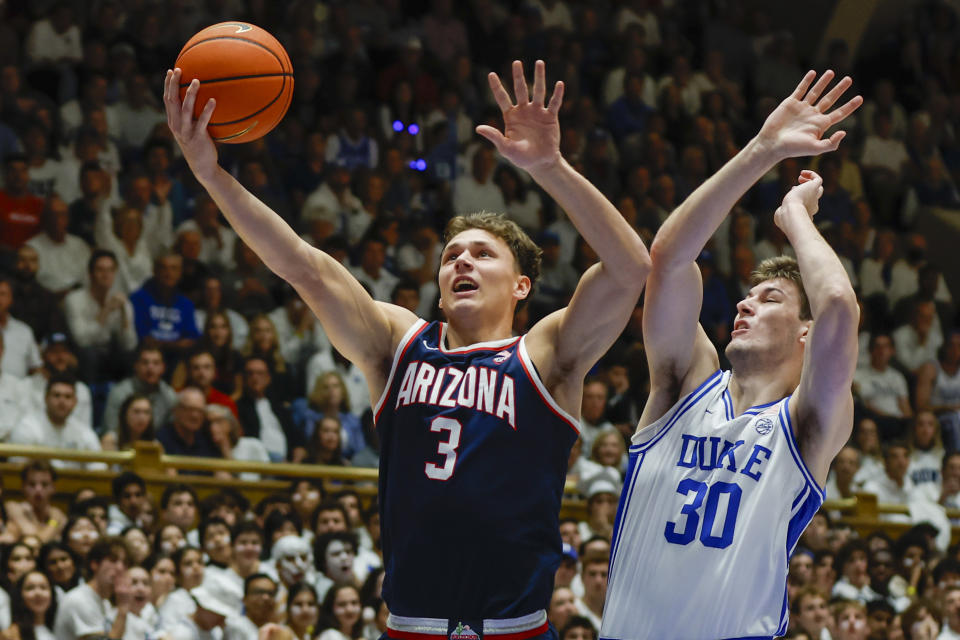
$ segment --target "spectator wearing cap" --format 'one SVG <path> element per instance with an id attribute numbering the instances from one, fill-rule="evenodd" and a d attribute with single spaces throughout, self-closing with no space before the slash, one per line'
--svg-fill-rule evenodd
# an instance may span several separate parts
<path id="1" fill-rule="evenodd" d="M 196 640 L 200 638 L 216 638 L 222 636 L 213 632 L 224 627 L 228 618 L 236 616 L 236 610 L 228 604 L 223 588 L 216 582 L 205 583 L 193 588 L 189 592 L 196 604 L 196 610 L 187 616 L 176 619 L 167 631 L 167 635 L 170 640 Z"/>
<path id="2" fill-rule="evenodd" d="M 104 427 L 107 432 L 117 433 L 120 419 L 120 409 L 126 399 L 134 393 L 141 393 L 149 398 L 153 412 L 153 425 L 164 425 L 177 400 L 177 393 L 163 379 L 165 368 L 162 352 L 154 342 L 147 341 L 140 344 L 137 350 L 133 366 L 133 375 L 113 385 L 108 395 L 104 415 Z"/>
<path id="3" fill-rule="evenodd" d="M 102 249 L 95 249 L 87 262 L 88 285 L 69 293 L 64 300 L 64 307 L 71 334 L 76 342 L 80 369 L 85 379 L 96 382 L 106 379 L 116 379 L 121 367 L 117 366 L 118 354 L 122 360 L 136 348 L 137 337 L 133 322 L 133 309 L 129 300 L 121 294 L 112 292 L 116 279 L 118 264 L 115 253 Z"/>
<path id="4" fill-rule="evenodd" d="M 576 550 L 571 544 L 564 542 L 562 545 L 562 550 L 561 561 L 555 575 L 554 588 L 562 587 L 569 588 L 578 572 L 578 555 Z"/>
<path id="5" fill-rule="evenodd" d="M 0 442 L 6 442 L 14 428 L 18 425 L 22 415 L 27 410 L 28 386 L 24 379 L 7 373 L 0 365 Z M 5 346 L 5 339 L 2 332 L 0 332 L 0 363 L 2 363 Z"/>
<path id="6" fill-rule="evenodd" d="M 69 374 L 53 373 L 47 381 L 44 409 L 32 409 L 27 411 L 22 419 L 12 432 L 10 441 L 19 444 L 25 444 L 75 450 L 101 451 L 100 442 L 89 423 L 70 416 L 77 404 L 76 379 Z M 85 463 L 58 460 L 53 462 L 57 468 L 72 468 L 105 469 L 106 465 L 102 463 Z"/>
<path id="7" fill-rule="evenodd" d="M 40 230 L 41 219 L 44 203 L 42 199 L 29 192 L 29 169 L 27 159 L 23 154 L 11 153 L 4 158 L 3 187 L 0 191 L 0 250 L 12 251 L 17 249 Z"/>
<path id="8" fill-rule="evenodd" d="M 29 403 L 35 410 L 41 410 L 44 405 L 48 382 L 53 375 L 67 375 L 76 378 L 76 405 L 70 417 L 91 428 L 93 427 L 93 408 L 90 387 L 77 378 L 78 372 L 78 363 L 74 348 L 68 334 L 57 332 L 46 337 L 41 345 L 43 365 L 26 379 L 29 392 Z"/>
<path id="9" fill-rule="evenodd" d="M 609 470 L 605 470 L 593 476 L 585 485 L 581 491 L 587 499 L 587 519 L 579 524 L 580 536 L 584 541 L 598 535 L 609 539 L 612 534 L 614 520 L 620 491 L 619 480 L 614 473 Z"/>
<path id="10" fill-rule="evenodd" d="M 64 314 L 60 307 L 58 296 L 38 282 L 37 276 L 40 266 L 39 252 L 29 244 L 25 244 L 17 250 L 11 282 L 13 289 L 14 302 L 10 312 L 29 326 L 36 337 L 46 336 L 56 331 L 66 331 L 67 323 Z"/>
<path id="11" fill-rule="evenodd" d="M 84 268 L 90 256 L 90 248 L 84 240 L 68 232 L 69 218 L 69 207 L 59 196 L 53 195 L 46 199 L 41 218 L 41 232 L 29 239 L 26 244 L 36 249 L 39 259 L 39 268 L 36 276 L 39 283 L 62 298 L 69 291 L 80 286 L 84 279 Z"/>

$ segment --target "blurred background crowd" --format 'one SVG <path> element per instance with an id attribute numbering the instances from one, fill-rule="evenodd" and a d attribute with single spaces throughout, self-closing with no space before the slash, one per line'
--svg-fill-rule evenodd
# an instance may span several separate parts
<path id="1" fill-rule="evenodd" d="M 855 2 L 812 2 L 805 15 L 761 1 L 600 0 L 292 0 L 0 0 L 0 441 L 96 450 L 129 448 L 138 440 L 157 440 L 166 452 L 217 458 L 375 467 L 380 453 L 366 383 L 358 369 L 336 352 L 297 293 L 271 273 L 229 227 L 185 165 L 168 129 L 160 98 L 163 78 L 185 40 L 205 25 L 246 19 L 276 34 L 294 62 L 295 90 L 289 112 L 274 132 L 254 143 L 220 146 L 221 164 L 311 243 L 341 260 L 375 298 L 404 306 L 429 319 L 438 318 L 436 276 L 443 226 L 452 215 L 481 210 L 504 212 L 543 247 L 543 277 L 514 323 L 518 333 L 567 302 L 580 276 L 597 258 L 554 202 L 472 131 L 477 124 L 501 125 L 485 74 L 508 74 L 511 60 L 545 59 L 549 83 L 563 79 L 562 154 L 609 198 L 648 243 L 670 211 L 739 149 L 810 67 L 851 75 L 866 104 L 843 124 L 848 133 L 838 152 L 808 162 L 786 160 L 741 200 L 699 259 L 704 285 L 701 324 L 722 349 L 753 267 L 766 257 L 792 253 L 771 215 L 802 168 L 815 168 L 825 181 L 816 224 L 841 257 L 862 303 L 855 434 L 831 473 L 828 499 L 872 491 L 884 503 L 908 505 L 907 521 L 928 523 L 895 540 L 880 534 L 861 541 L 827 512 L 814 521 L 791 564 L 790 591 L 796 638 L 960 638 L 960 553 L 950 545 L 946 508 L 960 508 L 960 333 L 951 285 L 958 286 L 957 265 L 932 261 L 922 222 L 937 212 L 956 224 L 960 195 L 960 4 L 951 1 L 881 2 L 853 18 L 840 15 Z M 378 599 L 377 510 L 346 491 L 321 510 L 323 488 L 304 482 L 252 512 L 242 495 L 227 496 L 176 517 L 168 504 L 123 506 L 124 487 L 48 518 L 55 469 L 26 467 L 51 483 L 23 503 L 7 502 L 0 583 L 14 605 L 0 608 L 0 625 L 7 629 L 13 614 L 29 580 L 46 581 L 52 607 L 83 579 L 99 599 L 132 612 L 124 637 L 151 638 L 180 624 L 210 625 L 205 613 L 240 612 L 256 626 L 284 619 L 301 639 L 332 630 L 348 638 L 378 637 L 385 610 Z M 631 322 L 584 385 L 581 438 L 569 465 L 586 501 L 588 518 L 560 526 L 566 546 L 550 618 L 566 638 L 597 637 L 606 581 L 606 560 L 627 445 L 649 392 L 641 329 L 642 299 Z M 69 581 L 53 568 L 56 548 L 73 563 Z M 302 552 L 313 557 L 297 572 L 277 568 Z M 114 566 L 125 578 L 107 592 L 97 590 Z M 65 529 L 68 517 L 90 525 L 89 537 Z M 106 539 L 92 556 L 73 540 Z M 209 577 L 197 579 L 189 544 Z M 314 615 L 289 613 L 299 598 Z M 351 560 L 338 566 L 330 545 Z M 128 581 L 145 583 L 135 600 Z M 98 521 L 88 510 L 115 515 Z"/>

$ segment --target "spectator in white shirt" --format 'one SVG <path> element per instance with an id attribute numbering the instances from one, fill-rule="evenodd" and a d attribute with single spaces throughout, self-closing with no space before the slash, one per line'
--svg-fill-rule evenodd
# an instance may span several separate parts
<path id="1" fill-rule="evenodd" d="M 98 247 L 111 251 L 116 256 L 118 273 L 117 290 L 126 296 L 140 288 L 147 279 L 152 275 L 153 261 L 149 244 L 149 237 L 144 230 L 143 216 L 140 210 L 128 205 L 123 205 L 111 212 L 104 209 L 98 215 L 95 234 Z"/>
<path id="2" fill-rule="evenodd" d="M 74 19 L 74 13 L 70 2 L 56 2 L 48 18 L 38 20 L 32 25 L 26 41 L 26 56 L 33 65 L 54 64 L 73 64 L 81 62 L 83 55 L 81 31 Z"/>
<path id="3" fill-rule="evenodd" d="M 234 255 L 237 237 L 233 230 L 219 223 L 219 210 L 216 204 L 206 192 L 202 192 L 195 200 L 193 218 L 185 221 L 176 229 L 177 234 L 187 231 L 198 231 L 202 238 L 199 259 L 211 268 L 220 272 L 231 269 L 235 266 Z"/>
<path id="4" fill-rule="evenodd" d="M 22 379 L 42 364 L 38 347 L 33 333 L 28 325 L 10 315 L 9 310 L 13 303 L 13 286 L 10 280 L 5 277 L 0 276 L 0 329 L 4 337 L 4 348 L 0 363 L 0 370 Z"/>
<path id="5" fill-rule="evenodd" d="M 28 240 L 27 244 L 35 249 L 39 257 L 39 269 L 37 273 L 37 281 L 44 287 L 61 296 L 82 284 L 85 278 L 85 267 L 90 255 L 90 249 L 86 242 L 77 236 L 67 233 L 69 222 L 69 209 L 66 203 L 56 195 L 47 198 L 42 216 L 42 231 Z"/>
<path id="6" fill-rule="evenodd" d="M 114 253 L 108 250 L 95 249 L 87 262 L 89 285 L 69 293 L 64 300 L 65 312 L 70 331 L 76 343 L 82 376 L 87 380 L 96 381 L 115 378 L 122 368 L 117 366 L 118 356 L 131 353 L 136 346 L 137 338 L 133 322 L 133 310 L 128 298 L 113 290 L 119 264 Z"/>
<path id="7" fill-rule="evenodd" d="M 944 455 L 944 449 L 940 432 L 940 425 L 934 413 L 929 411 L 919 411 L 912 420 L 909 435 L 909 443 L 911 447 L 910 462 L 908 470 L 908 474 L 914 485 L 918 487 L 928 484 L 939 485 L 940 481 L 940 470 Z"/>
<path id="8" fill-rule="evenodd" d="M 916 490 L 914 495 L 929 502 L 939 504 L 947 508 L 960 508 L 960 451 L 952 451 L 943 455 L 939 476 L 939 481 L 921 484 Z"/>
<path id="9" fill-rule="evenodd" d="M 26 379 L 29 397 L 27 404 L 37 411 L 42 411 L 45 403 L 45 398 L 49 379 L 54 375 L 68 375 L 77 378 L 78 362 L 69 337 L 65 333 L 55 332 L 46 337 L 41 346 L 43 365 Z M 89 387 L 83 382 L 77 379 L 76 384 L 77 403 L 70 417 L 92 428 L 93 422 L 92 396 Z"/>
<path id="10" fill-rule="evenodd" d="M 882 332 L 873 332 L 870 341 L 870 359 L 869 366 L 857 368 L 854 378 L 854 389 L 866 407 L 873 415 L 883 433 L 902 433 L 903 420 L 912 416 L 907 383 L 905 376 L 889 365 L 894 351 L 890 335 Z"/>
<path id="11" fill-rule="evenodd" d="M 846 446 L 836 455 L 825 487 L 828 498 L 832 500 L 852 497 L 854 492 L 860 490 L 860 485 L 856 481 L 857 473 L 860 469 L 860 452 L 852 446 Z"/>
<path id="12" fill-rule="evenodd" d="M 5 372 L 0 365 L 0 442 L 6 442 L 14 428 L 18 424 L 27 406 L 28 388 L 23 379 Z M 3 333 L 0 331 L 0 362 L 2 362 L 5 341 Z"/>
<path id="13" fill-rule="evenodd" d="M 394 288 L 400 279 L 385 269 L 386 254 L 384 241 L 378 237 L 368 237 L 363 240 L 360 249 L 359 264 L 348 269 L 360 282 L 368 287 L 374 299 L 384 302 L 389 302 Z"/>
<path id="14" fill-rule="evenodd" d="M 86 557 L 91 579 L 68 591 L 59 604 L 54 629 L 57 640 L 78 640 L 91 637 L 122 638 L 126 628 L 126 614 L 129 610 L 131 602 L 130 585 L 126 575 L 127 554 L 124 540 L 114 537 L 105 537 L 96 541 Z"/>
<path id="15" fill-rule="evenodd" d="M 602 612 L 607 589 L 609 556 L 592 552 L 584 555 L 581 564 L 581 578 L 584 589 L 584 596 L 575 598 L 575 605 L 580 615 L 589 619 L 596 629 L 600 628 Z"/>
<path id="16" fill-rule="evenodd" d="M 896 329 L 892 334 L 897 360 L 915 376 L 919 373 L 920 368 L 929 363 L 936 362 L 937 353 L 943 342 L 943 335 L 935 328 L 936 312 L 936 306 L 934 300 L 919 300 L 914 303 L 910 322 Z"/>
<path id="17" fill-rule="evenodd" d="M 480 211 L 503 212 L 506 208 L 500 188 L 493 182 L 493 176 L 496 165 L 496 161 L 492 147 L 484 146 L 476 149 L 471 162 L 471 169 L 470 173 L 457 178 L 454 183 L 453 207 L 456 214 L 462 214 Z"/>
<path id="18" fill-rule="evenodd" d="M 887 504 L 907 505 L 915 486 L 907 474 L 910 462 L 910 452 L 909 445 L 903 441 L 895 440 L 886 445 L 884 453 L 884 475 L 876 477 L 864 484 L 864 492 L 876 494 L 878 503 Z M 883 514 L 879 516 L 882 520 L 896 522 L 909 522 L 909 516 L 901 514 Z"/>
<path id="19" fill-rule="evenodd" d="M 74 450 L 101 451 L 99 440 L 90 426 L 70 417 L 77 402 L 75 386 L 75 379 L 68 375 L 58 374 L 51 376 L 47 386 L 44 411 L 29 411 L 12 433 L 10 442 Z M 54 461 L 54 466 L 61 468 L 107 468 L 104 463 L 87 463 L 63 461 Z"/>

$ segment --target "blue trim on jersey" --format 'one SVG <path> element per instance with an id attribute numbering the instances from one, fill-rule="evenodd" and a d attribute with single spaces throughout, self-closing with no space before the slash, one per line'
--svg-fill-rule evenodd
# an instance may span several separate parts
<path id="1" fill-rule="evenodd" d="M 731 395 L 728 387 L 723 390 L 722 398 L 725 410 L 725 416 L 728 421 L 735 419 L 735 414 Z M 729 383 L 729 377 L 728 380 Z"/>
<path id="2" fill-rule="evenodd" d="M 787 565 L 789 566 L 789 561 L 803 532 L 819 509 L 823 502 L 822 492 L 816 484 L 808 482 L 793 503 L 792 511 L 797 505 L 802 504 L 789 521 L 785 548 Z M 787 632 L 789 621 L 789 607 L 786 580 L 784 586 L 784 598 L 781 610 L 781 624 L 777 635 L 783 635 Z"/>
<path id="3" fill-rule="evenodd" d="M 676 412 L 667 422 L 660 431 L 649 440 L 643 443 L 632 445 L 628 451 L 630 452 L 647 450 L 659 441 L 680 417 L 705 395 L 708 391 L 718 384 L 723 375 L 722 371 L 718 370 L 685 398 L 676 408 Z"/>
<path id="4" fill-rule="evenodd" d="M 774 640 L 782 634 L 778 634 L 778 636 L 742 636 L 720 639 L 723 640 Z M 626 640 L 609 636 L 599 636 L 598 640 Z"/>
<path id="5" fill-rule="evenodd" d="M 770 402 L 758 405 L 753 406 L 744 411 L 742 415 L 755 415 L 760 413 L 764 409 L 776 404 L 782 400 L 782 398 Z"/>
<path id="6" fill-rule="evenodd" d="M 789 411 L 789 403 L 791 396 L 787 396 L 779 413 L 779 419 L 782 428 L 786 436 L 786 440 L 790 451 L 801 472 L 809 483 L 815 488 L 820 496 L 821 502 L 826 499 L 826 493 L 824 488 L 819 485 L 800 454 L 799 447 L 792 424 Z"/>
<path id="7" fill-rule="evenodd" d="M 611 550 L 610 559 L 608 567 L 608 584 L 612 578 L 613 574 L 614 561 L 617 553 L 620 538 L 621 520 L 627 505 L 632 497 L 633 491 L 635 487 L 635 481 L 645 456 L 645 452 L 633 452 L 628 457 L 628 465 L 625 475 L 624 483 L 618 505 L 611 542 Z"/>

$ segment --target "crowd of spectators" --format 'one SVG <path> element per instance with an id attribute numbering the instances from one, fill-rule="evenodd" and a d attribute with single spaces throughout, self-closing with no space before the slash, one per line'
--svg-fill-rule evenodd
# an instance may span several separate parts
<path id="1" fill-rule="evenodd" d="M 338 354 L 297 292 L 273 275 L 228 226 L 181 159 L 159 101 L 163 74 L 192 33 L 217 21 L 247 19 L 275 33 L 291 54 L 296 84 L 289 112 L 274 132 L 252 144 L 220 146 L 220 163 L 310 242 L 340 260 L 374 297 L 438 319 L 436 273 L 443 225 L 452 215 L 484 209 L 506 213 L 543 247 L 542 279 L 514 323 L 518 333 L 568 301 L 580 276 L 597 258 L 557 206 L 473 132 L 474 125 L 499 121 L 485 74 L 507 72 L 512 59 L 545 59 L 549 80 L 565 80 L 561 149 L 566 158 L 608 197 L 648 243 L 671 210 L 732 156 L 809 67 L 851 74 L 866 104 L 843 124 L 848 135 L 835 155 L 782 163 L 744 197 L 698 260 L 705 290 L 700 321 L 718 347 L 724 346 L 752 268 L 764 258 L 791 252 L 771 214 L 802 168 L 815 168 L 825 181 L 816 223 L 840 256 L 863 304 L 855 435 L 830 474 L 829 499 L 866 491 L 909 508 L 900 520 L 935 523 L 896 540 L 874 535 L 862 542 L 823 512 L 811 525 L 791 563 L 790 591 L 796 638 L 960 637 L 960 552 L 943 542 L 950 523 L 943 508 L 960 506 L 960 333 L 952 294 L 915 223 L 932 208 L 960 207 L 960 15 L 949 1 L 904 2 L 894 28 L 874 47 L 851 47 L 842 38 L 824 43 L 822 57 L 796 34 L 767 2 L 647 0 L 380 0 L 266 2 L 262 0 L 5 0 L 0 11 L 0 441 L 97 450 L 129 449 L 137 440 L 157 440 L 168 453 L 230 459 L 376 467 L 380 453 L 366 383 L 358 368 Z M 0 626 L 30 635 L 21 604 L 33 582 L 44 582 L 57 615 L 44 624 L 61 639 L 82 635 L 75 612 L 126 609 L 125 638 L 152 638 L 164 619 L 173 639 L 231 620 L 247 620 L 237 636 L 283 619 L 299 638 L 379 637 L 385 611 L 378 599 L 376 507 L 361 518 L 355 494 L 339 496 L 346 509 L 318 509 L 322 488 L 299 482 L 286 497 L 248 511 L 242 496 L 221 497 L 203 509 L 187 489 L 152 509 L 125 507 L 123 494 L 76 501 L 69 513 L 56 512 L 26 487 L 30 473 L 54 482 L 56 468 L 97 465 L 56 461 L 53 469 L 25 468 L 26 507 L 7 501 L 0 581 Z M 564 638 L 595 638 L 602 610 L 611 531 L 629 439 L 649 391 L 641 332 L 642 300 L 621 337 L 584 385 L 581 436 L 569 464 L 587 502 L 588 518 L 561 524 L 565 549 L 550 617 Z"/>

